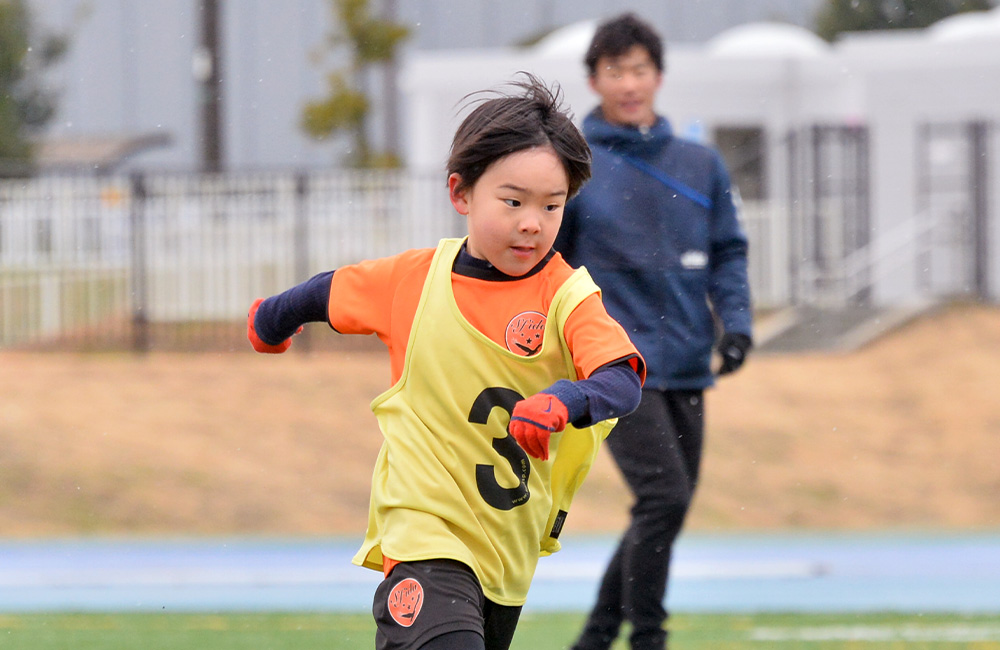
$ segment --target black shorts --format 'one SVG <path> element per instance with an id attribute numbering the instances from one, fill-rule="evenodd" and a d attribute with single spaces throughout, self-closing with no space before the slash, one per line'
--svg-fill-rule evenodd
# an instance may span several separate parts
<path id="1" fill-rule="evenodd" d="M 373 605 L 373 615 L 377 624 L 376 645 L 377 650 L 413 650 L 444 634 L 460 631 L 475 632 L 483 638 L 486 650 L 506 650 L 511 643 L 522 607 L 501 606 L 486 599 L 476 577 L 470 568 L 460 562 L 442 559 L 399 563 L 376 590 Z"/>

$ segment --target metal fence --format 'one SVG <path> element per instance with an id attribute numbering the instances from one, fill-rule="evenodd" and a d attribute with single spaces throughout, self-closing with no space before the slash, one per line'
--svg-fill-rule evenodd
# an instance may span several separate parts
<path id="1" fill-rule="evenodd" d="M 442 175 L 397 171 L 366 172 L 337 170 L 324 172 L 197 175 L 146 174 L 127 177 L 48 177 L 0 183 L 0 347 L 34 348 L 220 349 L 242 345 L 245 310 L 255 297 L 275 294 L 322 271 L 416 247 L 433 246 L 440 238 L 465 234 L 464 220 L 450 207 Z M 770 202 L 744 202 L 740 214 L 751 242 L 749 267 L 752 293 L 758 307 L 787 305 L 789 291 L 787 210 Z"/>
<path id="2" fill-rule="evenodd" d="M 122 347 L 216 347 L 232 339 L 252 298 L 273 294 L 324 270 L 414 247 L 431 246 L 442 237 L 460 235 L 465 226 L 448 203 L 442 177 L 400 172 L 337 171 L 325 173 L 281 173 L 202 175 L 142 175 L 130 177 L 47 177 L 0 184 L 0 342 L 1 346 Z"/>

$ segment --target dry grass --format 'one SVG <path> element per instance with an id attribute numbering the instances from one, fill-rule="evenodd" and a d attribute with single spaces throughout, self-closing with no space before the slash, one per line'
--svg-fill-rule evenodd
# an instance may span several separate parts
<path id="1" fill-rule="evenodd" d="M 0 353 L 0 528 L 5 536 L 21 537 L 82 534 L 361 534 L 366 519 L 369 476 L 381 439 L 367 403 L 388 385 L 388 358 L 365 343 L 356 349 L 270 356 L 241 352 L 134 356 Z M 923 319 L 855 354 L 755 356 L 742 372 L 722 382 L 708 397 L 708 436 L 702 482 L 688 529 L 717 530 L 784 528 L 994 528 L 1000 526 L 1000 402 L 1000 310 L 959 305 Z M 569 530 L 618 530 L 625 522 L 629 499 L 607 454 L 602 454 L 570 516 Z"/>

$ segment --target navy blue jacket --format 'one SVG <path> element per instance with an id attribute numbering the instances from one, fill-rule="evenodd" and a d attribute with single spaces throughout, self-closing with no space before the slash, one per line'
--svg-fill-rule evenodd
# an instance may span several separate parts
<path id="1" fill-rule="evenodd" d="M 667 120 L 661 117 L 649 130 L 606 123 L 598 108 L 585 118 L 583 132 L 593 151 L 593 178 L 567 206 L 555 246 L 573 266 L 585 266 L 601 289 L 608 312 L 624 327 L 647 363 L 646 387 L 662 390 L 699 389 L 712 386 L 711 353 L 715 339 L 714 310 L 725 332 L 751 335 L 751 302 L 747 274 L 747 239 L 740 226 L 731 194 L 729 175 L 719 154 L 709 147 L 675 137 Z"/>

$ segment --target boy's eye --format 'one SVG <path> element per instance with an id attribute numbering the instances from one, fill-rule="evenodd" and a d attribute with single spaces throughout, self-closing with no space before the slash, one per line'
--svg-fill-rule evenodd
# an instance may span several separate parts
<path id="1" fill-rule="evenodd" d="M 519 200 L 515 199 L 504 199 L 504 201 L 508 206 L 513 208 L 520 207 L 521 203 Z"/>
<path id="2" fill-rule="evenodd" d="M 562 206 L 558 204 L 553 204 L 546 206 L 546 210 L 550 212 L 554 212 L 559 210 Z"/>

